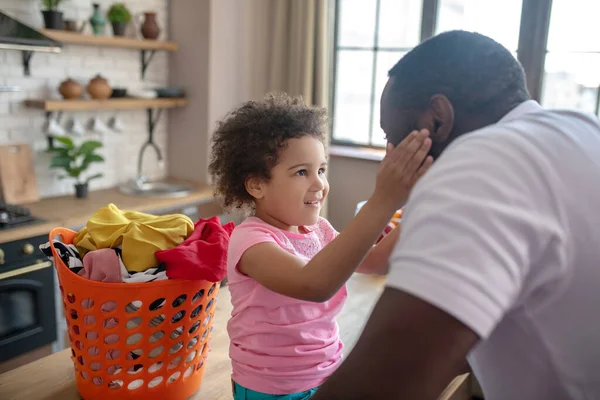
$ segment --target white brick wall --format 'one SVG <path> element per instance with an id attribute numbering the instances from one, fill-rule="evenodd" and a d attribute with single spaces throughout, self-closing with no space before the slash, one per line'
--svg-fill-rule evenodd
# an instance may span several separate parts
<path id="1" fill-rule="evenodd" d="M 56 88 L 68 77 L 77 80 L 85 87 L 91 78 L 100 73 L 108 80 L 110 85 L 131 88 L 149 88 L 168 85 L 168 52 L 157 52 L 147 70 L 145 79 L 141 81 L 139 51 L 135 50 L 66 45 L 60 54 L 35 53 L 31 60 L 31 76 L 24 77 L 21 62 L 21 53 L 17 51 L 0 50 L 0 84 L 21 86 L 21 91 L 17 93 L 0 93 L 0 144 L 26 142 L 31 144 L 34 151 L 36 173 L 41 196 L 46 197 L 73 193 L 73 182 L 69 180 L 58 180 L 58 171 L 48 169 L 50 156 L 46 152 L 47 140 L 42 130 L 45 120 L 44 112 L 25 108 L 22 100 L 41 98 L 61 98 Z M 97 139 L 105 144 L 101 151 L 107 162 L 95 166 L 91 173 L 102 171 L 105 175 L 102 179 L 93 181 L 91 185 L 92 190 L 114 186 L 134 177 L 136 173 L 138 153 L 147 136 L 146 110 L 116 111 L 126 128 L 123 133 L 110 131 L 102 136 L 87 132 L 83 139 Z M 35 28 L 42 28 L 41 0 L 0 0 L 0 10 Z M 127 0 L 126 4 L 136 16 L 145 11 L 157 11 L 162 40 L 168 30 L 168 0 Z M 92 12 L 91 0 L 65 0 L 61 6 L 65 18 L 87 20 Z M 158 163 L 153 149 L 147 149 L 144 158 L 144 173 L 152 178 L 162 178 L 166 172 L 165 163 Z M 86 126 L 91 117 L 99 117 L 105 124 L 116 113 L 111 111 L 63 113 L 61 124 L 65 128 L 71 117 L 75 117 Z M 167 111 L 163 111 L 159 124 L 155 127 L 154 138 L 166 161 L 167 149 Z M 114 1 L 110 0 L 98 0 L 104 13 Z M 126 34 L 133 37 L 138 26 L 131 23 Z M 112 35 L 112 28 L 107 24 L 105 34 Z M 84 33 L 91 32 L 89 24 Z"/>

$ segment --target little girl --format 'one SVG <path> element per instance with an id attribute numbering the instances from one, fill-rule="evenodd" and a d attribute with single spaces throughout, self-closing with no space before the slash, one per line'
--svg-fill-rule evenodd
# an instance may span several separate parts
<path id="1" fill-rule="evenodd" d="M 264 399 L 297 400 L 309 399 L 320 385 L 341 364 L 343 347 L 335 319 L 348 296 L 344 284 L 355 271 L 382 274 L 387 273 L 387 259 L 399 233 L 397 229 L 373 246 L 395 211 L 403 205 L 413 184 L 432 165 L 427 153 L 431 142 L 426 131 L 413 133 L 395 149 L 390 147 L 378 173 L 375 192 L 344 231 L 339 235 L 326 219 L 319 216 L 330 188 L 326 179 L 327 159 L 325 148 L 328 122 L 325 109 L 307 106 L 301 99 L 277 94 L 267 96 L 263 102 L 248 102 L 232 112 L 219 124 L 214 134 L 210 170 L 216 189 L 226 208 L 246 210 L 252 215 L 233 230 L 228 249 L 228 281 L 233 309 L 228 326 L 233 373 L 234 400 L 260 400 Z"/>

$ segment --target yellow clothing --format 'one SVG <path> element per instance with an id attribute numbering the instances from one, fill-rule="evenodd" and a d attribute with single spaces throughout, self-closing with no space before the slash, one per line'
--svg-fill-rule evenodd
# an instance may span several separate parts
<path id="1" fill-rule="evenodd" d="M 122 245 L 122 259 L 127 270 L 140 272 L 157 265 L 157 261 L 154 255 L 155 251 L 170 249 L 177 246 L 187 238 L 194 230 L 194 225 L 190 218 L 181 214 L 158 216 L 132 211 L 121 211 L 113 203 L 96 211 L 88 221 L 85 227 L 74 238 L 74 243 L 82 256 L 89 251 L 105 248 L 113 248 Z"/>

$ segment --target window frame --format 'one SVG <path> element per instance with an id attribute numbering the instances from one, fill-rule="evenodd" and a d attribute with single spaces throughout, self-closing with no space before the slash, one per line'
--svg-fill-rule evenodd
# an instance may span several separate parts
<path id="1" fill-rule="evenodd" d="M 331 118 L 331 144 L 335 146 L 343 146 L 376 149 L 383 149 L 383 146 L 373 144 L 373 125 L 375 101 L 375 83 L 378 52 L 387 50 L 398 51 L 410 51 L 413 47 L 408 48 L 394 47 L 381 47 L 377 46 L 379 25 L 379 16 L 381 0 L 376 0 L 376 14 L 374 42 L 372 46 L 339 46 L 338 41 L 339 13 L 340 9 L 339 4 L 341 0 L 332 0 L 333 26 L 332 44 L 333 56 L 331 62 L 331 91 L 329 107 Z M 370 124 L 368 144 L 355 143 L 334 138 L 336 86 L 338 55 L 340 50 L 361 50 L 373 52 L 373 70 L 371 86 Z M 531 98 L 539 102 L 542 94 L 549 28 L 552 8 L 552 0 L 539 0 L 535 1 L 523 0 L 522 4 L 517 53 L 517 58 L 525 70 L 528 88 Z M 431 37 L 435 34 L 439 8 L 439 0 L 422 0 L 421 27 L 420 38 L 421 42 Z M 599 91 L 597 104 L 600 104 L 600 91 Z"/>

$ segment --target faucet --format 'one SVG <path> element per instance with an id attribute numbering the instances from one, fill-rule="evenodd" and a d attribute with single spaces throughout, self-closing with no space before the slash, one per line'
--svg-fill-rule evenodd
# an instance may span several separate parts
<path id="1" fill-rule="evenodd" d="M 154 143 L 153 138 L 154 129 L 158 120 L 160 117 L 160 112 L 163 111 L 159 109 L 154 119 L 152 109 L 147 109 L 148 122 L 148 139 L 142 146 L 139 153 L 138 158 L 137 175 L 135 181 L 136 187 L 137 185 L 140 189 L 147 181 L 146 177 L 142 174 L 142 169 L 143 155 L 145 151 L 148 146 L 152 147 L 155 150 L 159 164 L 162 165 L 163 161 L 163 157 L 161 152 L 158 146 Z"/>

